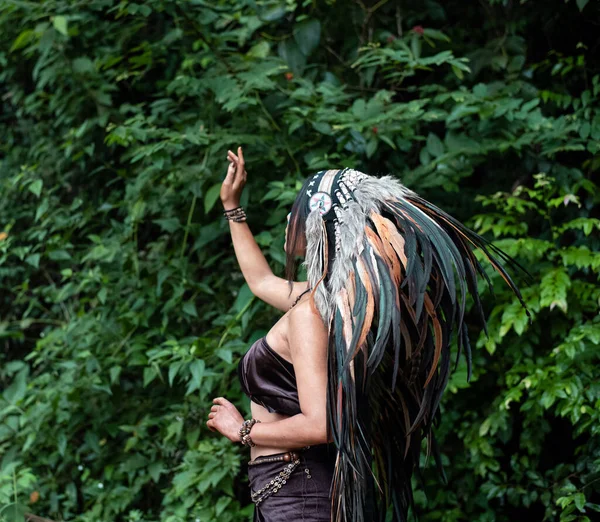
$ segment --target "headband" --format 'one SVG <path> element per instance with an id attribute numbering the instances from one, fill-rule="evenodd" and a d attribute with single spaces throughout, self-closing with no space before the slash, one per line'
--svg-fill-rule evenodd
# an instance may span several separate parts
<path id="1" fill-rule="evenodd" d="M 355 200 L 353 193 L 359 183 L 365 179 L 366 175 L 353 169 L 345 168 L 346 169 L 328 170 L 321 171 L 315 174 L 309 183 L 307 193 L 309 211 L 318 210 L 325 221 L 335 221 L 339 213 L 339 208 L 347 209 L 347 202 L 350 200 Z"/>

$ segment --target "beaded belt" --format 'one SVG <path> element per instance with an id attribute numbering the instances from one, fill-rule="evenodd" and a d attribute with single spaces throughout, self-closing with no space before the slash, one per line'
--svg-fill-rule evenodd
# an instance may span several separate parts
<path id="1" fill-rule="evenodd" d="M 291 451 L 278 456 L 268 457 L 258 457 L 262 460 L 256 461 L 256 460 L 247 462 L 249 466 L 257 465 L 268 462 L 289 462 L 277 476 L 257 491 L 251 491 L 251 499 L 257 506 L 267 498 L 281 489 L 286 483 L 292 473 L 300 463 L 300 456 L 298 452 Z M 310 471 L 307 467 L 305 471 L 307 478 L 311 479 Z M 305 446 L 301 451 L 309 448 L 311 446 Z"/>

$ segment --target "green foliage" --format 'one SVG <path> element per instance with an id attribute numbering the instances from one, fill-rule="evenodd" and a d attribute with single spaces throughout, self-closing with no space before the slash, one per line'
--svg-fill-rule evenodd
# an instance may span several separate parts
<path id="1" fill-rule="evenodd" d="M 252 514 L 241 448 L 205 429 L 212 397 L 224 396 L 249 413 L 237 381 L 236 364 L 241 353 L 274 322 L 274 312 L 253 298 L 238 269 L 227 228 L 219 213 L 218 191 L 226 169 L 226 149 L 244 145 L 250 182 L 243 199 L 255 237 L 276 273 L 282 273 L 284 220 L 302 178 L 318 169 L 350 166 L 375 174 L 390 172 L 516 257 L 532 276 L 520 282 L 532 315 L 531 323 L 495 273 L 495 300 L 489 299 L 489 335 L 472 330 L 477 347 L 471 384 L 462 360 L 451 380 L 438 435 L 446 461 L 447 485 L 431 470 L 425 474 L 418 514 L 423 521 L 593 520 L 600 508 L 599 255 L 598 187 L 590 181 L 600 168 L 600 79 L 595 47 L 598 2 L 515 2 L 488 0 L 475 5 L 458 2 L 354 2 L 115 0 L 33 2 L 8 0 L 0 5 L 0 97 L 1 103 L 0 230 L 0 520 L 11 520 L 26 510 L 57 520 L 151 522 L 250 520 Z"/>

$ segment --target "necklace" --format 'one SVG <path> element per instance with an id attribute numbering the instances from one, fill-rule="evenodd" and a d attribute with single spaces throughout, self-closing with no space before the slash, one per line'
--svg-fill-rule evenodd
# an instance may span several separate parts
<path id="1" fill-rule="evenodd" d="M 310 287 L 303 292 L 295 299 L 294 303 L 290 306 L 289 310 L 291 310 L 299 301 L 302 296 L 308 292 L 312 290 L 311 289 Z"/>

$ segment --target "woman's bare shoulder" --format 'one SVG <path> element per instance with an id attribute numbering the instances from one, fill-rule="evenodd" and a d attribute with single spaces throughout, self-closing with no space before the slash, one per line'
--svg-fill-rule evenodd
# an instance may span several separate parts
<path id="1" fill-rule="evenodd" d="M 314 305 L 311 298 L 309 297 L 303 299 L 290 310 L 288 314 L 288 335 L 316 335 L 320 337 L 327 336 L 327 329 L 320 314 Z"/>

